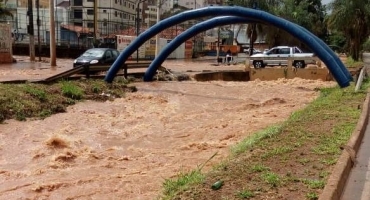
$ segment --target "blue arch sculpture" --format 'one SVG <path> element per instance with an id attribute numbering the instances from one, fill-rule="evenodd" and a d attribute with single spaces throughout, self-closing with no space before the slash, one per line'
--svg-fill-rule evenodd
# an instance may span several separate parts
<path id="1" fill-rule="evenodd" d="M 217 26 L 225 25 L 229 24 L 242 23 L 256 22 L 263 23 L 257 20 L 255 21 L 248 18 L 237 17 L 233 16 L 227 16 L 223 17 L 219 17 L 208 20 L 195 25 L 178 36 L 168 44 L 165 47 L 160 53 L 153 61 L 150 65 L 146 72 L 144 76 L 144 81 L 151 81 L 156 71 L 165 60 L 168 56 L 173 51 L 184 42 L 200 32 L 213 28 Z M 312 43 L 316 43 L 316 45 L 321 45 L 328 53 L 333 51 L 318 37 L 302 27 L 298 26 L 299 27 L 313 38 Z M 337 61 L 341 62 L 335 54 L 334 57 Z M 352 78 L 348 72 L 348 77 Z"/>
<path id="2" fill-rule="evenodd" d="M 112 82 L 120 67 L 128 58 L 133 53 L 146 41 L 153 37 L 164 29 L 185 21 L 192 19 L 210 16 L 224 16 L 226 15 L 243 17 L 262 22 L 265 22 L 285 30 L 289 33 L 308 45 L 326 65 L 338 83 L 340 87 L 344 87 L 349 86 L 350 82 L 352 79 L 348 71 L 343 64 L 337 57 L 334 52 L 328 49 L 327 45 L 318 45 L 317 37 L 312 37 L 313 34 L 309 34 L 307 30 L 293 23 L 263 11 L 248 8 L 238 7 L 224 7 L 208 7 L 184 12 L 161 21 L 149 29 L 138 36 L 120 55 L 110 68 L 106 77 L 105 76 L 105 81 Z"/>
<path id="3" fill-rule="evenodd" d="M 188 29 L 179 35 L 162 49 L 159 55 L 153 61 L 150 65 L 146 72 L 144 76 L 144 81 L 151 81 L 156 71 L 159 67 L 165 60 L 168 56 L 172 52 L 179 46 L 187 40 L 199 33 L 218 26 L 230 24 L 241 23 L 257 22 L 259 21 L 250 20 L 247 18 L 231 16 L 226 16 L 224 17 L 217 17 L 200 23 L 195 25 L 189 29 Z M 322 40 L 315 40 L 311 41 L 318 44 L 316 45 L 323 45 L 318 43 L 318 42 Z"/>

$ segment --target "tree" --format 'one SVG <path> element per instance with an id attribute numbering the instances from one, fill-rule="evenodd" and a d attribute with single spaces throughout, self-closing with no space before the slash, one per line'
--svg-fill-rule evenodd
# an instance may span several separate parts
<path id="1" fill-rule="evenodd" d="M 235 0 L 232 2 L 236 5 L 244 7 L 262 10 L 270 12 L 277 6 L 281 4 L 282 0 Z M 248 38 L 251 38 L 251 42 L 255 43 L 257 39 L 257 35 L 266 35 L 264 34 L 268 32 L 268 26 L 258 23 L 248 23 L 247 30 L 246 34 Z M 235 37 L 235 41 L 236 41 L 238 45 L 239 43 L 237 40 L 238 35 L 241 27 L 243 25 L 240 25 L 236 35 Z"/>
<path id="2" fill-rule="evenodd" d="M 325 22 L 326 10 L 324 6 L 322 5 L 320 0 L 285 0 L 274 8 L 274 14 L 278 16 L 301 26 L 305 28 L 320 38 L 324 39 L 326 35 L 326 29 Z M 305 49 L 305 45 L 285 31 L 278 29 L 272 26 L 267 33 L 266 39 L 270 44 L 277 45 L 290 45 L 299 46 Z"/>
<path id="3" fill-rule="evenodd" d="M 249 7 L 253 7 L 257 1 L 256 9 L 260 9 L 300 25 L 310 31 L 314 34 L 323 39 L 326 35 L 326 26 L 325 22 L 326 12 L 326 8 L 321 4 L 321 0 L 252 0 L 234 0 L 235 4 L 240 6 Z M 266 25 L 257 24 L 256 29 L 258 34 L 266 35 L 266 42 L 268 42 L 269 46 L 284 45 L 296 45 L 301 46 L 300 41 L 293 37 L 285 31 L 278 28 L 272 26 Z M 247 31 L 249 35 L 253 31 L 249 29 Z M 248 28 L 252 28 L 254 26 L 248 26 Z"/>
<path id="4" fill-rule="evenodd" d="M 343 32 L 346 37 L 346 46 L 348 50 L 349 55 L 357 62 L 360 58 L 361 45 L 365 42 L 368 37 L 370 30 L 370 0 L 334 0 L 329 6 L 332 12 L 329 17 L 327 22 L 329 30 Z"/>
<path id="5" fill-rule="evenodd" d="M 8 2 L 4 0 L 0 0 L 0 18 L 4 18 L 9 17 L 13 18 L 13 15 L 10 11 L 10 10 L 5 7 L 5 3 Z"/>

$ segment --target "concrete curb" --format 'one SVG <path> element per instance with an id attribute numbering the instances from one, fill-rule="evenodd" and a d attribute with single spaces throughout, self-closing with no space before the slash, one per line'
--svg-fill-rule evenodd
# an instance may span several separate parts
<path id="1" fill-rule="evenodd" d="M 351 171 L 353 164 L 351 158 L 349 154 L 346 150 L 344 150 L 339 158 L 337 163 L 334 168 L 321 195 L 320 194 L 319 200 L 338 200 L 340 199 L 348 177 Z M 361 115 L 354 131 L 350 139 L 347 144 L 348 147 L 353 149 L 357 153 L 363 138 L 369 118 L 369 112 L 370 94 L 368 93 L 364 102 Z"/>

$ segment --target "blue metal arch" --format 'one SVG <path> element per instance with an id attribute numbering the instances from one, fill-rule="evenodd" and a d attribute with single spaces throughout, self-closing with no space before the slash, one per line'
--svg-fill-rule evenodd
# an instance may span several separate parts
<path id="1" fill-rule="evenodd" d="M 226 16 L 224 17 L 217 17 L 200 23 L 195 25 L 189 29 L 188 29 L 179 35 L 173 40 L 168 44 L 167 44 L 157 57 L 152 62 L 146 72 L 144 76 L 144 81 L 151 81 L 156 71 L 159 67 L 165 60 L 168 56 L 172 52 L 179 46 L 187 40 L 196 35 L 202 32 L 215 27 L 229 24 L 242 23 L 258 22 L 260 21 L 255 21 L 247 18 L 231 16 Z M 316 40 L 312 40 L 312 43 L 316 43 L 316 45 L 324 47 L 327 45 L 323 41 L 318 38 Z M 317 37 L 305 29 L 301 29 L 309 34 L 314 38 Z M 327 49 L 324 50 L 328 51 Z"/>
<path id="2" fill-rule="evenodd" d="M 146 41 L 153 37 L 161 31 L 167 28 L 187 20 L 209 16 L 222 16 L 227 15 L 244 17 L 253 20 L 257 20 L 262 22 L 266 22 L 277 27 L 285 30 L 309 46 L 327 66 L 330 71 L 340 86 L 343 87 L 349 86 L 349 84 L 352 79 L 348 71 L 343 64 L 335 54 L 327 45 L 318 45 L 317 37 L 312 37 L 313 34 L 309 34 L 307 30 L 293 23 L 263 11 L 248 8 L 238 7 L 207 7 L 203 8 L 184 12 L 161 21 L 140 35 L 123 51 L 109 70 L 105 80 L 108 82 L 112 82 L 120 67 L 128 58 L 133 53 Z"/>

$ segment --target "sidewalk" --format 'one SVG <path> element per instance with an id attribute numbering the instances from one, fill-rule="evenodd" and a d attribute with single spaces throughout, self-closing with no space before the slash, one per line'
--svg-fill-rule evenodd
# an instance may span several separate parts
<path id="1" fill-rule="evenodd" d="M 347 182 L 341 198 L 343 200 L 370 200 L 370 123 L 368 122 L 364 135 L 361 145 L 356 157 L 357 163 L 352 169 L 347 180 Z"/>

